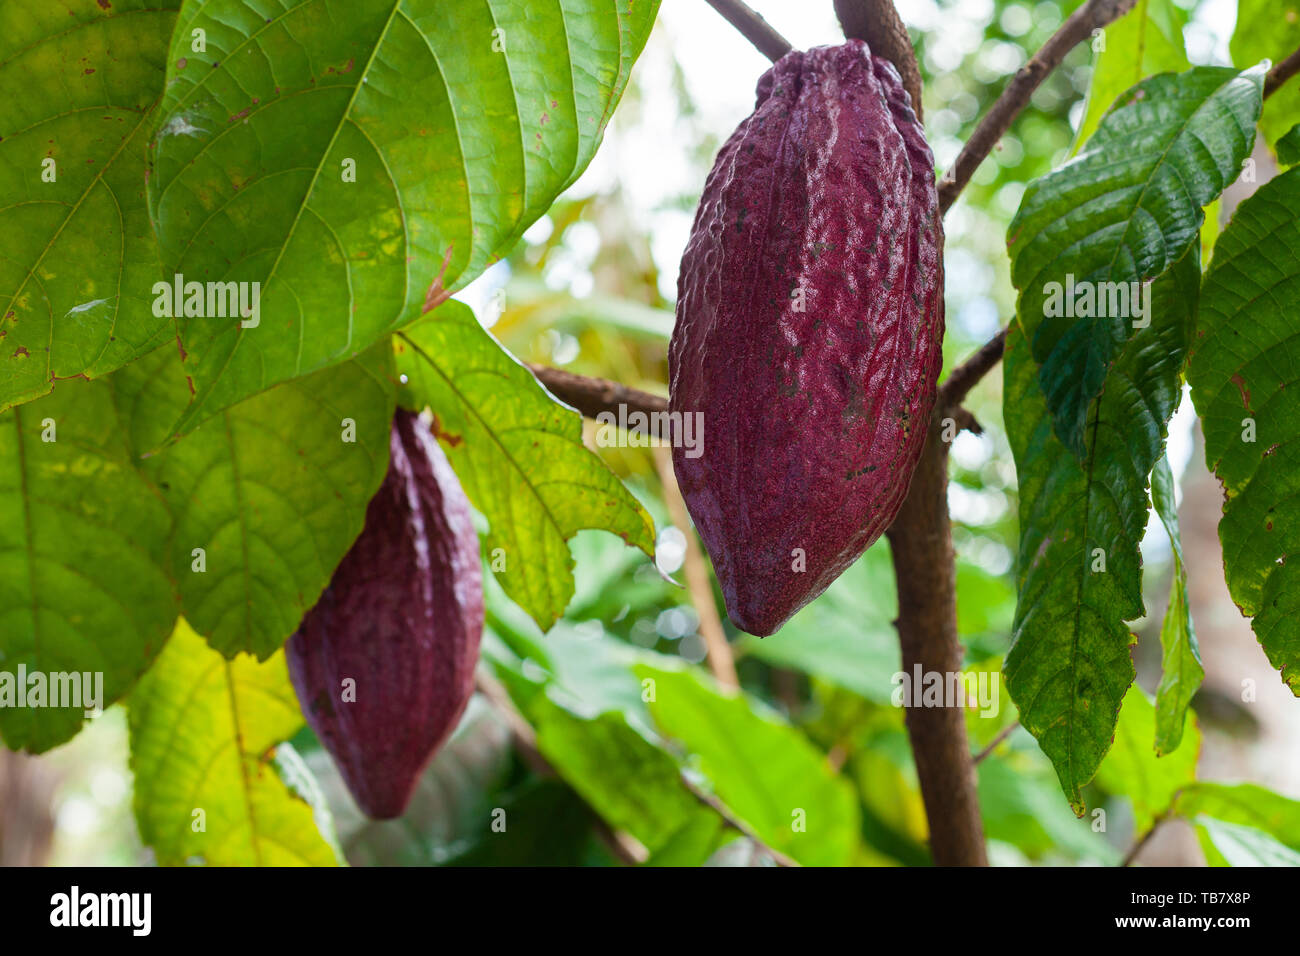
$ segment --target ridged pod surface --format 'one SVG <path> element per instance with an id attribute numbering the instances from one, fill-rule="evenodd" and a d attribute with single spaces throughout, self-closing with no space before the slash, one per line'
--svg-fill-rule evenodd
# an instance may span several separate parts
<path id="1" fill-rule="evenodd" d="M 796 611 L 819 595 L 883 533 L 899 511 L 924 444 L 942 362 L 943 310 L 942 239 L 932 155 L 895 69 L 859 41 L 784 55 L 758 82 L 756 109 L 725 143 L 707 180 L 679 276 L 677 319 L 670 345 L 671 412 L 702 413 L 703 448 L 673 447 L 673 463 L 683 496 L 714 564 L 731 619 L 756 636 L 773 633 Z"/>
<path id="2" fill-rule="evenodd" d="M 335 572 L 327 589 L 285 646 L 289 670 L 303 713 L 331 755 L 361 811 L 378 820 L 401 815 L 422 770 L 455 728 L 473 692 L 484 613 L 479 550 L 468 501 L 434 436 L 418 417 L 399 408 L 391 431 L 389 468 L 382 486 L 368 505 L 364 529 Z M 354 695 L 347 694 L 344 680 L 354 680 Z"/>

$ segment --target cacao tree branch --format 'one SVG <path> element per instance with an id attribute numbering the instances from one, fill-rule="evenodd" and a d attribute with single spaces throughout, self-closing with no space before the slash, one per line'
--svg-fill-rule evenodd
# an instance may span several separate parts
<path id="1" fill-rule="evenodd" d="M 1120 867 L 1129 867 L 1134 863 L 1137 857 L 1166 819 L 1165 814 L 1155 819 L 1152 825 L 1130 848 L 1120 863 Z"/>
<path id="2" fill-rule="evenodd" d="M 1263 95 L 1267 98 L 1283 85 L 1286 81 L 1300 72 L 1300 49 L 1297 49 L 1282 61 L 1273 66 L 1266 76 Z"/>
<path id="3" fill-rule="evenodd" d="M 962 364 L 953 369 L 939 390 L 936 406 L 942 410 L 958 407 L 971 389 L 996 365 L 1003 355 L 1007 331 L 1004 327 L 988 342 Z"/>
<path id="4" fill-rule="evenodd" d="M 980 122 L 951 167 L 943 176 L 938 186 L 940 211 L 947 212 L 971 177 L 1028 102 L 1033 92 L 1060 63 L 1074 46 L 1091 36 L 1092 31 L 1113 22 L 1132 8 L 1137 0 L 1089 0 L 1072 14 L 1033 57 L 1018 71 Z"/>
<path id="5" fill-rule="evenodd" d="M 603 411 L 617 415 L 620 404 L 629 412 L 641 412 L 647 415 L 667 411 L 668 404 L 665 398 L 606 379 L 583 376 L 552 367 L 529 363 L 528 367 L 539 381 L 557 398 L 576 409 L 586 417 L 594 419 Z"/>
<path id="6" fill-rule="evenodd" d="M 892 0 L 834 0 L 834 8 L 846 38 L 864 40 L 873 54 L 883 57 L 894 65 L 899 72 L 917 118 L 922 120 L 922 82 L 911 40 Z"/>
<path id="7" fill-rule="evenodd" d="M 948 507 L 948 443 L 942 440 L 940 416 L 934 415 L 930 427 L 928 441 L 913 476 L 907 498 L 887 533 L 895 571 L 899 613 L 896 623 L 902 651 L 903 672 L 946 675 L 962 671 L 963 651 L 957 630 L 955 560 Z M 931 854 L 937 866 L 987 866 L 974 763 L 967 738 L 964 706 L 925 707 L 916 700 L 906 710 L 905 719 L 929 826 Z"/>
<path id="8" fill-rule="evenodd" d="M 792 49 L 792 45 L 773 28 L 769 25 L 765 19 L 741 0 L 706 0 L 710 5 L 731 24 L 762 53 L 774 62 L 778 60 Z"/>

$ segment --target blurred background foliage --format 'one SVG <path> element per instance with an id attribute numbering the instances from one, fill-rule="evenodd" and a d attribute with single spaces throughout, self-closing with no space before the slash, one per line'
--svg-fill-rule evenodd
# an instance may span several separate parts
<path id="1" fill-rule="evenodd" d="M 687 529 L 675 527 L 653 448 L 601 447 L 597 451 L 647 506 L 659 530 L 659 568 L 612 536 L 585 531 L 572 541 L 578 591 L 563 621 L 544 636 L 491 584 L 484 658 L 535 733 L 553 773 L 542 773 L 515 744 L 501 711 L 477 695 L 456 736 L 431 766 L 405 819 L 388 823 L 365 822 L 352 806 L 325 756 L 306 729 L 293 741 L 322 782 L 343 849 L 353 863 L 452 864 L 611 863 L 608 823 L 632 837 L 650 863 L 749 865 L 771 861 L 679 784 L 681 773 L 743 816 L 767 845 L 809 863 L 927 865 L 926 824 L 900 708 L 890 702 L 899 663 L 893 572 L 884 540 L 778 634 L 764 641 L 738 634 L 723 617 L 744 695 L 732 698 L 705 676 L 701 615 L 690 594 L 658 573 L 681 577 Z M 673 0 L 663 12 L 595 163 L 509 255 L 460 296 L 516 357 L 667 394 L 666 343 L 672 329 L 677 265 L 713 154 L 753 104 L 753 87 L 768 63 L 702 2 Z M 947 369 L 988 339 L 1014 312 L 1004 239 L 1026 183 L 1067 158 L 1079 128 L 1106 108 L 1088 100 L 1095 53 L 1084 44 L 1043 84 L 947 218 Z M 1132 840 L 1140 800 L 1108 794 L 1104 772 L 1087 798 L 1105 813 L 1075 820 L 1036 742 L 1015 725 L 1015 710 L 1003 692 L 996 717 L 969 716 L 972 749 L 995 748 L 979 765 L 979 791 L 993 863 L 1114 864 Z M 910 0 L 898 4 L 915 40 L 925 83 L 925 121 L 939 171 L 947 167 L 1001 88 L 1077 5 L 1049 0 Z M 1014 605 L 1015 475 L 1000 418 L 1000 376 L 994 373 L 967 402 L 985 431 L 960 435 L 953 447 L 950 498 L 958 563 L 959 624 L 970 670 L 996 675 L 1007 646 Z M 60 773 L 54 862 L 119 864 L 147 860 L 129 823 L 130 788 L 120 707 L 46 760 Z M 1234 12 L 1232 0 L 1143 0 L 1168 43 L 1196 63 L 1226 62 Z M 797 47 L 840 41 L 830 3 L 753 2 Z M 1135 626 L 1144 639 L 1157 628 L 1168 590 L 1167 547 L 1155 536 L 1146 549 L 1151 618 Z M 509 840 L 483 825 L 496 812 L 508 821 Z M 1191 455 L 1175 435 L 1171 456 L 1178 471 Z M 793 833 L 788 806 L 806 813 L 806 831 Z"/>

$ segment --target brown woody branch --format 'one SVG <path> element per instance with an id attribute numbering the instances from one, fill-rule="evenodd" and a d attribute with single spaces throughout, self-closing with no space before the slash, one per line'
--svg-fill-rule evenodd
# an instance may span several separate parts
<path id="1" fill-rule="evenodd" d="M 774 62 L 778 60 L 792 49 L 792 45 L 772 27 L 767 22 L 763 17 L 739 0 L 706 0 L 710 5 L 729 22 L 762 53 Z"/>
<path id="2" fill-rule="evenodd" d="M 922 119 L 922 86 L 921 77 L 910 38 L 892 0 L 834 0 L 834 8 L 846 37 L 864 40 L 872 53 L 893 63 L 899 72 L 917 118 Z"/>
<path id="3" fill-rule="evenodd" d="M 639 411 L 648 414 L 667 411 L 667 399 L 606 379 L 582 376 L 563 370 L 538 364 L 529 364 L 528 367 L 539 381 L 555 396 L 579 411 L 587 418 L 595 419 L 601 412 L 617 412 L 620 405 L 625 406 L 628 412 Z"/>
<path id="4" fill-rule="evenodd" d="M 945 173 L 939 184 L 940 209 L 943 213 L 949 209 L 978 167 L 1009 128 L 1015 118 L 1027 104 L 1033 92 L 1060 63 L 1072 48 L 1091 35 L 1092 31 L 1113 22 L 1132 8 L 1136 0 L 1090 0 L 1072 14 L 1043 46 L 1016 74 L 980 122 L 971 137 L 963 147 L 952 167 Z"/>
<path id="5" fill-rule="evenodd" d="M 996 365 L 1003 355 L 1007 331 L 1004 327 L 994 337 L 963 363 L 953 370 L 940 388 L 936 406 L 941 412 L 958 407 L 972 388 Z"/>
<path id="6" fill-rule="evenodd" d="M 1266 76 L 1263 94 L 1265 98 L 1269 97 L 1289 79 L 1300 72 L 1300 49 L 1299 48 L 1272 68 Z"/>

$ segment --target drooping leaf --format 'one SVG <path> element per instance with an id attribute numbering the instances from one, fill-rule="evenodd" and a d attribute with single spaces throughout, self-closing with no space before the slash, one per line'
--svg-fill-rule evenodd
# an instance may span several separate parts
<path id="1" fill-rule="evenodd" d="M 170 504 L 176 525 L 169 544 L 170 569 L 179 587 L 186 620 L 228 658 L 243 650 L 264 659 L 280 648 L 321 594 L 340 561 L 362 529 L 367 506 L 387 468 L 396 386 L 390 351 L 386 343 L 349 362 L 289 382 L 223 411 L 175 444 L 138 462 Z M 121 370 L 109 379 L 137 455 L 157 446 L 190 396 L 175 347 L 168 346 Z"/>
<path id="2" fill-rule="evenodd" d="M 246 655 L 229 662 L 208 647 L 182 619 L 155 665 L 134 690 L 128 704 L 135 812 L 141 835 L 163 866 L 197 863 L 225 866 L 336 865 L 336 854 L 318 828 L 311 805 L 294 795 L 279 777 L 274 764 L 275 748 L 301 728 L 303 719 L 281 654 L 259 664 Z"/>
<path id="3" fill-rule="evenodd" d="M 709 684 L 690 669 L 667 670 L 640 665 L 635 670 L 643 680 L 653 680 L 653 698 L 648 705 L 659 730 L 680 745 L 720 799 L 767 844 L 806 865 L 848 865 L 859 844 L 860 816 L 851 786 L 830 768 L 825 755 L 797 730 L 741 694 L 728 694 Z"/>
<path id="4" fill-rule="evenodd" d="M 1076 137 L 1074 153 L 1092 136 L 1104 115 L 1122 93 L 1142 80 L 1157 73 L 1182 71 L 1189 66 L 1182 32 L 1188 21 L 1188 12 L 1171 0 L 1137 0 L 1132 10 L 1106 27 L 1104 33 L 1105 46 L 1095 58 L 1088 89 L 1085 113 Z"/>
<path id="5" fill-rule="evenodd" d="M 1140 544 L 1148 518 L 1147 480 L 1161 452 L 1168 421 L 1181 395 L 1180 378 L 1200 277 L 1198 244 L 1192 241 L 1180 262 L 1152 286 L 1150 324 L 1128 341 L 1088 419 L 1082 464 L 1056 437 L 1025 337 L 1015 325 L 1008 334 L 1003 409 L 1020 483 L 1019 595 L 1011 648 L 1004 667 L 1008 691 L 1020 710 L 1022 724 L 1038 738 L 1077 814 L 1084 810 L 1080 787 L 1090 779 L 1110 745 L 1120 705 L 1135 673 L 1129 650 L 1133 637 L 1124 622 L 1143 616 Z"/>
<path id="6" fill-rule="evenodd" d="M 177 601 L 167 570 L 166 545 L 172 522 L 164 500 L 134 468 L 124 429 L 105 381 L 64 383 L 50 395 L 0 414 L 0 569 L 0 696 L 7 682 L 28 683 L 36 673 L 54 690 L 55 675 L 75 675 L 84 700 L 101 681 L 104 708 L 127 692 L 159 652 L 177 620 Z M 75 736 L 91 703 L 55 707 L 41 706 L 0 705 L 0 731 L 9 747 L 42 752 Z"/>
<path id="7" fill-rule="evenodd" d="M 1164 274 L 1194 241 L 1204 219 L 1203 208 L 1237 177 L 1253 143 L 1264 74 L 1262 67 L 1240 72 L 1226 68 L 1198 67 L 1180 74 L 1160 74 L 1122 94 L 1078 157 L 1030 184 L 1008 233 L 1013 281 L 1019 292 L 1017 315 L 1039 369 L 1039 383 L 1059 437 L 1078 459 L 1084 459 L 1089 410 L 1122 347 L 1142 326 L 1133 284 Z"/>
<path id="8" fill-rule="evenodd" d="M 1234 601 L 1251 623 L 1269 660 L 1295 694 L 1300 693 L 1300 564 L 1290 559 L 1300 550 L 1300 516 L 1293 505 L 1300 489 L 1300 340 L 1297 336 L 1296 302 L 1300 299 L 1300 228 L 1294 212 L 1300 207 L 1300 168 L 1294 168 L 1273 179 L 1240 205 L 1220 239 L 1205 280 L 1188 377 L 1205 436 L 1206 461 L 1224 488 L 1225 502 L 1219 528 L 1227 585 Z"/>
<path id="9" fill-rule="evenodd" d="M 582 528 L 606 529 L 652 555 L 655 535 L 649 516 L 613 473 L 583 444 L 581 418 L 575 411 L 557 403 L 524 366 L 502 349 L 462 303 L 451 301 L 395 337 L 398 370 L 408 382 L 401 400 L 412 407 L 430 406 L 435 416 L 435 430 L 472 504 L 486 515 L 491 527 L 484 545 L 503 588 L 545 629 L 563 613 L 573 594 L 573 560 L 566 541 Z"/>
<path id="10" fill-rule="evenodd" d="M 505 0 L 289 0 L 265 11 L 239 0 L 185 0 L 168 59 L 166 94 L 154 130 L 149 199 L 167 273 L 203 282 L 260 283 L 258 324 L 243 329 L 240 315 L 183 316 L 178 323 L 197 397 L 176 427 L 182 433 L 221 409 L 283 381 L 354 357 L 450 291 L 465 285 L 505 251 L 589 163 L 656 15 L 657 0 L 570 0 L 532 5 Z M 204 47 L 197 50 L 193 31 L 204 31 Z"/>
<path id="11" fill-rule="evenodd" d="M 1239 66 L 1250 66 L 1266 58 L 1277 64 L 1300 46 L 1300 0 L 1238 0 L 1236 26 L 1230 42 L 1230 51 L 1233 62 Z M 1280 87 L 1265 103 L 1259 126 L 1265 139 L 1270 144 L 1300 120 L 1300 84 L 1293 79 Z"/>
<path id="12" fill-rule="evenodd" d="M 1300 853 L 1284 845 L 1265 832 L 1248 826 L 1224 822 L 1210 817 L 1201 817 L 1196 821 L 1198 836 L 1210 866 L 1257 867 L 1300 867 Z"/>
<path id="13" fill-rule="evenodd" d="M 1171 541 L 1173 571 L 1169 601 L 1160 632 L 1162 652 L 1162 677 L 1157 691 L 1155 729 L 1155 750 L 1158 755 L 1171 753 L 1178 748 L 1182 738 L 1187 708 L 1205 676 L 1188 601 L 1186 574 L 1175 502 L 1174 479 L 1166 456 L 1161 456 L 1153 470 L 1151 488 L 1154 509 Z"/>
<path id="14" fill-rule="evenodd" d="M 101 376 L 156 347 L 171 332 L 171 320 L 153 315 L 149 291 L 162 272 L 144 194 L 145 150 L 152 112 L 163 91 L 167 43 L 180 0 L 117 0 L 110 2 L 0 4 L 0 188 L 0 411 L 50 392 L 58 379 Z"/>
<path id="15" fill-rule="evenodd" d="M 1113 745 L 1098 769 L 1097 780 L 1110 791 L 1126 796 L 1131 800 L 1134 812 L 1136 833 L 1142 834 L 1151 828 L 1157 819 L 1169 812 L 1180 789 L 1194 782 L 1200 747 L 1200 735 L 1194 717 L 1188 719 L 1188 744 L 1169 756 L 1159 756 L 1152 746 L 1158 722 L 1157 709 L 1139 686 L 1134 683 L 1127 692 L 1116 728 Z"/>

